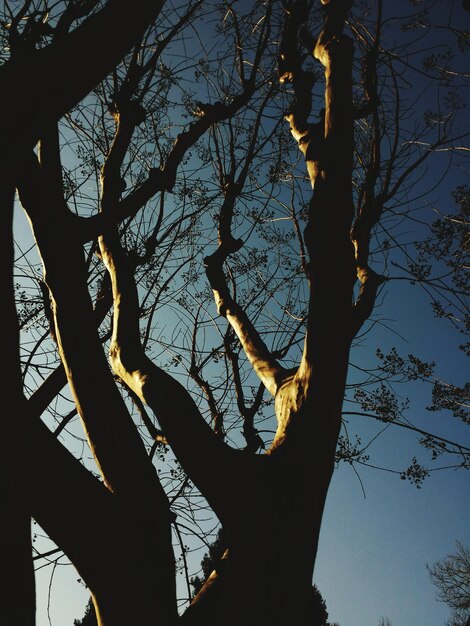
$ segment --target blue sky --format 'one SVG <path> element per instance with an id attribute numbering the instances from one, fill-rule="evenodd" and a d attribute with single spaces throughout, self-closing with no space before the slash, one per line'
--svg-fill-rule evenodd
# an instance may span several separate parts
<path id="1" fill-rule="evenodd" d="M 377 626 L 382 616 L 389 618 L 393 626 L 443 626 L 449 615 L 448 607 L 435 600 L 436 590 L 429 580 L 425 566 L 455 551 L 456 540 L 470 546 L 470 476 L 468 470 L 446 470 L 433 472 L 418 489 L 394 474 L 368 468 L 358 468 L 361 483 L 350 467 L 343 464 L 336 470 L 331 484 L 321 531 L 318 557 L 314 578 L 326 601 L 331 621 L 337 621 L 342 626 Z M 400 332 L 408 341 L 382 329 L 377 335 L 377 345 L 395 345 L 400 353 L 407 354 L 410 350 L 423 358 L 436 359 L 438 374 L 462 382 L 469 370 L 465 358 L 456 348 L 461 339 L 446 323 L 433 317 L 427 297 L 418 286 L 391 283 L 384 309 L 390 327 Z M 427 412 L 424 408 L 431 401 L 431 386 L 417 382 L 412 388 L 412 405 L 408 414 L 417 426 L 470 445 L 469 428 L 448 415 Z M 415 434 L 395 429 L 376 441 L 371 452 L 389 468 L 403 468 L 403 460 L 419 452 Z M 350 429 L 354 432 L 354 419 L 350 418 Z M 359 423 L 361 430 L 369 427 Z"/>
<path id="2" fill-rule="evenodd" d="M 468 473 L 437 474 L 423 484 L 419 491 L 391 475 L 383 473 L 363 472 L 361 476 L 366 494 L 365 500 L 357 479 L 348 468 L 341 468 L 334 476 L 330 490 L 321 533 L 319 552 L 314 579 L 324 595 L 331 618 L 344 626 L 377 626 L 381 616 L 388 616 L 393 626 L 443 626 L 449 613 L 447 607 L 435 600 L 435 589 L 428 579 L 426 565 L 454 551 L 456 539 L 468 544 L 470 540 L 468 520 L 470 515 Z"/>

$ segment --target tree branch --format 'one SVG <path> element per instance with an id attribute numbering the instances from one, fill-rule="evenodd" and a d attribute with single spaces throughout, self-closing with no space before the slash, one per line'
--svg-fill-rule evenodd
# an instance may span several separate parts
<path id="1" fill-rule="evenodd" d="M 248 358 L 255 372 L 271 394 L 275 395 L 278 387 L 284 376 L 285 371 L 273 357 L 245 312 L 233 298 L 230 293 L 224 273 L 223 265 L 230 254 L 237 252 L 243 245 L 242 240 L 235 240 L 231 233 L 231 225 L 235 201 L 240 191 L 240 184 L 232 181 L 226 185 L 224 201 L 221 208 L 219 218 L 219 242 L 217 250 L 212 254 L 204 259 L 207 277 L 212 288 L 218 313 L 225 317 L 237 335 Z"/>
<path id="2" fill-rule="evenodd" d="M 198 315 L 196 315 L 192 336 L 191 357 L 191 362 L 189 370 L 190 375 L 203 392 L 206 397 L 212 420 L 214 432 L 219 436 L 223 437 L 225 436 L 223 420 L 223 413 L 218 409 L 215 397 L 211 387 L 201 374 L 202 366 L 197 364 L 196 359 L 196 345 L 198 318 Z"/>
<path id="3" fill-rule="evenodd" d="M 75 30 L 60 37 L 42 49 L 30 49 L 28 53 L 9 60 L 0 69 L 0 81 L 5 95 L 0 105 L 1 134 L 5 144 L 11 147 L 14 155 L 21 155 L 22 148 L 32 148 L 51 121 L 57 121 L 92 90 L 101 79 L 108 74 L 124 55 L 140 38 L 145 29 L 159 14 L 162 4 L 162 0 L 149 3 L 145 0 L 136 0 L 131 11 L 119 0 L 109 0 L 102 9 L 89 17 Z M 102 45 L 106 32 L 106 46 Z M 22 77 L 21 81 L 16 80 L 18 76 Z"/>
<path id="4" fill-rule="evenodd" d="M 291 14 L 297 12 L 296 31 L 290 31 L 289 20 L 286 26 L 292 51 L 290 63 L 290 79 L 293 83 L 296 99 L 289 121 L 295 138 L 295 128 L 308 128 L 298 141 L 300 150 L 305 154 L 308 171 L 313 190 L 304 237 L 310 260 L 309 267 L 310 293 L 308 324 L 304 353 L 298 375 L 310 369 L 313 362 L 321 363 L 323 372 L 328 371 L 327 362 L 331 363 L 336 344 L 342 353 L 349 344 L 346 335 L 351 318 L 352 290 L 355 278 L 353 249 L 349 234 L 353 213 L 352 189 L 353 136 L 352 78 L 352 42 L 343 32 L 345 18 L 352 4 L 349 0 L 334 0 L 324 3 L 325 16 L 323 28 L 313 48 L 313 55 L 324 66 L 325 80 L 325 100 L 320 122 L 314 129 L 306 123 L 311 107 L 311 82 L 303 80 L 300 29 L 302 25 L 303 3 L 294 1 L 289 5 Z M 328 341 L 320 335 L 333 311 L 342 315 L 339 332 Z"/>
<path id="5" fill-rule="evenodd" d="M 134 275 L 135 266 L 120 243 L 116 229 L 109 230 L 99 238 L 101 256 L 111 278 L 114 304 L 113 331 L 110 349 L 110 359 L 113 370 L 133 392 L 154 411 L 168 441 L 182 465 L 197 485 L 213 498 L 220 496 L 220 478 L 214 474 L 213 467 L 226 468 L 230 450 L 215 434 L 206 423 L 187 390 L 147 357 L 141 343 L 139 324 L 140 309 Z M 106 175 L 102 177 L 102 212 L 107 213 L 113 210 L 116 197 L 112 184 L 119 176 L 120 158 L 114 158 L 112 152 L 119 144 L 116 140 L 112 147 L 110 157 L 104 168 Z M 117 122 L 116 138 L 120 134 L 119 125 L 126 124 L 125 111 L 121 110 Z"/>
<path id="6" fill-rule="evenodd" d="M 252 161 L 256 152 L 255 147 L 260 126 L 262 113 L 272 91 L 269 90 L 259 110 L 253 128 L 251 138 L 241 171 L 236 178 L 236 170 L 233 143 L 231 147 L 231 164 L 230 173 L 221 177 L 221 182 L 224 198 L 219 214 L 218 225 L 218 246 L 215 252 L 205 258 L 206 275 L 213 292 L 218 313 L 227 319 L 240 341 L 245 353 L 257 375 L 271 394 L 275 395 L 276 391 L 286 372 L 284 368 L 274 358 L 245 312 L 231 295 L 224 273 L 224 265 L 229 255 L 238 252 L 242 247 L 244 242 L 240 239 L 236 240 L 232 234 L 232 223 L 236 202 L 243 189 Z M 219 162 L 219 172 L 224 171 L 221 161 L 220 152 L 216 149 Z"/>
<path id="7" fill-rule="evenodd" d="M 166 507 L 168 523 L 170 519 L 167 501 L 135 427 L 109 371 L 98 334 L 96 321 L 88 291 L 81 243 L 75 236 L 68 208 L 56 187 L 57 180 L 51 175 L 55 170 L 57 134 L 56 128 L 41 140 L 41 165 L 32 155 L 27 170 L 23 173 L 18 186 L 21 201 L 31 220 L 44 268 L 46 282 L 51 294 L 59 350 L 78 410 L 83 421 L 89 443 L 104 479 L 109 488 L 139 508 L 148 509 Z M 122 464 L 123 457 L 127 459 L 129 466 Z M 62 272 L 65 263 L 68 272 Z M 52 221 L 54 230 L 49 226 Z"/>
<path id="8" fill-rule="evenodd" d="M 305 2 L 293 0 L 288 5 L 288 17 L 285 28 L 289 42 L 290 55 L 287 76 L 294 86 L 295 101 L 288 119 L 292 133 L 306 159 L 307 170 L 313 190 L 304 237 L 309 257 L 308 274 L 310 289 L 307 328 L 302 358 L 298 371 L 292 371 L 276 394 L 276 413 L 278 417 L 278 429 L 270 452 L 274 454 L 297 454 L 309 437 L 319 437 L 322 441 L 323 476 L 327 485 L 333 469 L 335 450 L 341 422 L 341 413 L 348 363 L 353 288 L 355 280 L 354 250 L 350 238 L 350 231 L 353 214 L 352 188 L 353 142 L 352 69 L 353 48 L 351 39 L 343 34 L 345 18 L 352 4 L 349 0 L 323 1 L 325 14 L 323 28 L 316 42 L 302 40 L 300 31 L 304 23 Z M 324 66 L 325 82 L 324 107 L 319 124 L 313 127 L 306 121 L 310 114 L 312 81 L 304 80 L 302 47 L 313 48 L 313 55 Z M 326 332 L 334 315 L 336 320 L 333 332 Z M 309 420 L 306 415 L 318 415 L 318 420 Z"/>
<path id="9" fill-rule="evenodd" d="M 23 396 L 19 346 L 19 337 L 13 286 L 13 244 L 12 225 L 14 178 L 7 165 L 2 169 L 4 179 L 0 189 L 0 219 L 2 223 L 0 230 L 0 288 L 4 298 L 3 313 L 3 343 L 4 357 L 0 363 L 0 390 L 4 399 L 0 408 L 5 438 L 9 443 L 2 454 L 0 476 L 4 500 L 13 502 L 14 510 L 33 515 L 53 540 L 62 547 L 78 568 L 88 584 L 93 580 L 96 556 L 104 564 L 114 548 L 115 537 L 111 531 L 120 517 L 110 493 L 59 443 L 30 407 Z M 14 531 L 20 535 L 10 539 L 13 543 L 20 539 L 24 546 L 30 543 L 30 529 L 24 525 Z M 27 579 L 30 566 L 20 555 L 16 555 L 16 568 L 21 563 L 27 565 L 23 571 Z M 14 442 L 21 442 L 21 462 L 19 462 L 18 446 Z M 5 181 L 10 177 L 10 191 L 6 190 Z"/>

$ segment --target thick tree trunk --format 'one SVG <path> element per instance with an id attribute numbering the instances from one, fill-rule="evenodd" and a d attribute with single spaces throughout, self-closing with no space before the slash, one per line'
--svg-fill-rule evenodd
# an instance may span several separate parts
<path id="1" fill-rule="evenodd" d="M 222 262 L 238 248 L 229 246 L 232 205 L 227 197 L 227 219 L 222 220 L 219 266 L 209 259 L 208 272 L 218 308 L 235 330 L 255 371 L 275 399 L 278 428 L 271 451 L 262 457 L 232 450 L 210 431 L 188 392 L 148 359 L 140 343 L 138 295 L 131 265 L 115 234 L 101 236 L 101 253 L 113 282 L 114 322 L 111 361 L 115 373 L 153 409 L 183 468 L 207 499 L 223 524 L 228 544 L 228 555 L 181 621 L 188 624 L 236 626 L 247 623 L 263 626 L 310 626 L 311 583 L 325 499 L 333 470 L 350 344 L 354 255 L 349 234 L 353 211 L 351 199 L 352 110 L 350 77 L 353 47 L 347 38 L 331 36 L 328 26 L 319 39 L 314 53 L 325 67 L 326 81 L 324 128 L 320 157 L 309 152 L 311 137 L 303 144 L 314 191 L 305 242 L 310 258 L 310 300 L 308 330 L 302 361 L 297 371 L 287 371 L 276 362 L 244 312 L 231 296 L 222 271 Z M 57 524 L 38 503 L 38 519 L 53 539 L 65 549 L 91 590 L 101 626 L 171 626 L 177 621 L 169 504 L 109 371 L 98 336 L 84 271 L 82 243 L 60 192 L 57 173 L 60 165 L 50 134 L 51 122 L 57 119 L 116 61 L 114 54 L 93 73 L 75 68 L 77 87 L 69 85 L 67 96 L 54 100 L 54 109 L 45 115 L 44 99 L 40 93 L 37 119 L 28 119 L 22 137 L 24 146 L 42 132 L 41 163 L 33 163 L 20 185 L 20 194 L 30 216 L 45 269 L 45 280 L 50 290 L 59 352 L 92 449 L 109 491 L 96 493 L 103 486 L 92 485 L 93 507 L 104 516 L 95 534 L 86 515 L 74 524 L 79 538 L 75 540 L 61 522 L 74 512 L 71 507 Z M 169 178 L 161 188 L 172 189 L 177 167 L 190 144 L 215 121 L 231 114 L 232 109 L 220 106 L 215 120 L 207 115 L 179 137 L 169 159 Z M 55 82 L 62 66 L 53 48 L 35 56 L 32 72 L 38 74 L 45 55 L 52 55 Z M 83 29 L 64 48 L 74 51 L 83 40 Z M 102 170 L 104 188 L 108 171 L 119 179 L 120 160 L 117 166 Z M 336 328 L 328 334 L 332 314 L 342 315 Z M 247 88 L 233 106 L 244 104 L 252 93 Z M 96 47 L 96 19 L 87 26 Z M 300 127 L 293 113 L 291 125 L 294 136 Z M 144 27 L 135 23 L 131 42 Z M 332 2 L 328 14 L 330 27 L 335 11 Z M 14 66 L 0 76 L 7 83 Z M 117 1 L 107 4 L 119 13 Z M 6 108 L 16 106 L 16 94 Z M 149 19 L 158 11 L 148 9 Z M 110 205 L 116 208 L 112 192 Z"/>
<path id="2" fill-rule="evenodd" d="M 167 550 L 167 546 L 172 544 L 169 529 L 166 537 L 157 529 L 152 529 L 149 524 L 145 525 L 129 511 L 124 511 L 123 519 L 117 520 L 114 528 L 110 529 L 110 548 L 106 552 L 100 563 L 94 562 L 90 577 L 83 577 L 91 591 L 99 626 L 145 626 L 149 625 L 162 626 L 175 626 L 177 619 L 176 604 L 174 594 L 174 569 L 161 567 L 167 563 L 173 564 L 173 554 Z M 166 576 L 161 576 L 164 568 Z M 164 555 L 166 549 L 168 554 Z"/>
<path id="3" fill-rule="evenodd" d="M 183 617 L 182 624 L 235 626 L 245 622 L 262 625 L 279 626 L 289 624 L 300 626 L 311 624 L 311 596 L 312 578 L 326 496 L 333 471 L 335 443 L 340 424 L 339 413 L 332 413 L 331 406 L 341 404 L 342 394 L 337 403 L 332 400 L 320 413 L 310 402 L 303 406 L 291 424 L 292 429 L 296 420 L 302 422 L 303 441 L 298 440 L 295 449 L 289 443 L 273 448 L 268 455 L 248 457 L 238 472 L 238 483 L 235 493 L 230 494 L 230 508 L 226 507 L 219 515 L 223 525 L 228 551 L 217 570 L 209 579 Z"/>
<path id="4" fill-rule="evenodd" d="M 253 474 L 247 480 L 251 483 L 249 488 L 245 486 L 239 508 L 224 520 L 224 535 L 227 539 L 228 553 L 182 619 L 182 623 L 233 626 L 245 623 L 274 626 L 287 625 L 306 626 L 311 623 L 310 608 L 312 577 L 321 520 L 329 477 L 323 474 L 319 482 L 306 477 L 306 467 L 297 467 L 295 476 L 269 457 L 263 457 L 262 466 L 256 468 L 257 477 Z M 265 481 L 259 480 L 260 473 L 265 475 Z"/>
<path id="5" fill-rule="evenodd" d="M 2 585 L 3 589 L 1 606 L 2 618 L 8 626 L 34 626 L 36 605 L 35 598 L 35 584 L 31 540 L 31 518 L 29 513 L 19 507 L 18 502 L 4 493 L 2 488 L 2 511 L 0 521 L 1 553 L 3 577 Z"/>
<path id="6" fill-rule="evenodd" d="M 0 458 L 0 499 L 1 503 L 0 522 L 1 553 L 2 567 L 6 579 L 2 584 L 5 594 L 1 610 L 6 622 L 15 626 L 35 626 L 35 589 L 31 541 L 31 515 L 24 488 L 28 481 L 30 459 L 24 442 L 28 435 L 28 428 L 24 421 L 25 416 L 21 410 L 22 388 L 18 327 L 13 280 L 14 248 L 12 229 L 14 200 L 14 177 L 7 161 L 0 156 L 0 169 L 2 176 L 0 183 L 0 290 L 2 306 L 2 357 L 0 361 L 0 393 L 2 400 L 0 407 L 0 416 L 4 446 Z"/>

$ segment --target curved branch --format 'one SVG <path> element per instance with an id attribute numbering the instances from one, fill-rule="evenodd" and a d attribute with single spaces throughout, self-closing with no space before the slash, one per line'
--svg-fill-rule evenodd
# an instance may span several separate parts
<path id="1" fill-rule="evenodd" d="M 109 229 L 99 239 L 101 256 L 111 278 L 114 305 L 113 328 L 110 350 L 110 359 L 113 370 L 133 393 L 153 410 L 169 443 L 185 470 L 204 493 L 215 499 L 220 495 L 219 477 L 214 474 L 214 467 L 227 468 L 230 450 L 215 434 L 204 420 L 188 391 L 170 375 L 151 361 L 146 355 L 141 342 L 139 323 L 140 311 L 137 289 L 134 277 L 135 264 L 122 247 L 116 229 Z M 120 142 L 116 138 L 104 169 L 106 175 L 102 177 L 102 212 L 106 215 L 113 210 L 116 197 L 114 186 L 118 178 L 122 152 Z M 119 125 L 127 123 L 125 110 L 121 110 L 117 122 L 116 137 L 119 137 Z M 118 157 L 114 158 L 113 149 L 119 149 Z"/>
<path id="2" fill-rule="evenodd" d="M 132 267 L 117 238 L 108 235 L 100 238 L 100 246 L 101 254 L 112 280 L 114 301 L 113 333 L 110 350 L 110 359 L 113 370 L 136 395 L 153 410 L 168 441 L 184 469 L 195 483 L 209 499 L 217 499 L 220 495 L 220 481 L 219 472 L 225 474 L 231 451 L 212 430 L 203 418 L 198 408 L 187 390 L 170 375 L 151 361 L 146 355 L 141 344 L 139 329 L 139 305 Z M 214 467 L 218 468 L 218 474 L 214 473 Z"/>
<path id="3" fill-rule="evenodd" d="M 240 239 L 236 240 L 232 234 L 232 223 L 236 202 L 246 181 L 250 165 L 256 152 L 255 146 L 264 108 L 268 102 L 272 89 L 269 89 L 260 108 L 253 127 L 251 138 L 241 171 L 236 178 L 233 141 L 230 147 L 231 167 L 229 175 L 222 177 L 220 182 L 223 186 L 224 200 L 220 209 L 218 223 L 218 247 L 215 252 L 205 258 L 206 275 L 213 292 L 218 313 L 227 319 L 240 341 L 245 353 L 258 377 L 272 395 L 275 395 L 287 371 L 279 364 L 269 350 L 245 312 L 231 295 L 224 273 L 224 265 L 229 255 L 238 252 L 242 247 L 244 242 Z M 216 153 L 220 162 L 221 158 L 216 142 Z M 219 163 L 219 171 L 223 172 L 223 164 Z"/>
<path id="4" fill-rule="evenodd" d="M 113 551 L 121 515 L 118 502 L 114 500 L 111 493 L 63 447 L 33 411 L 31 405 L 23 397 L 19 344 L 19 337 L 13 286 L 13 242 L 11 218 L 13 210 L 13 183 L 8 198 L 4 192 L 7 168 L 4 168 L 4 180 L 0 188 L 0 238 L 0 285 L 4 300 L 3 310 L 2 337 L 4 356 L 0 363 L 0 390 L 4 399 L 0 408 L 2 415 L 3 433 L 8 444 L 3 452 L 0 472 L 1 490 L 5 500 L 10 501 L 18 508 L 34 516 L 49 535 L 71 558 L 89 585 L 94 579 L 97 559 L 104 567 Z M 18 445 L 21 445 L 21 463 L 19 459 Z"/>
<path id="5" fill-rule="evenodd" d="M 243 309 L 231 296 L 225 276 L 223 266 L 229 254 L 236 252 L 243 246 L 242 240 L 235 240 L 231 232 L 231 225 L 235 201 L 238 196 L 240 189 L 239 183 L 231 182 L 225 187 L 225 198 L 220 211 L 219 222 L 219 244 L 217 250 L 212 254 L 204 259 L 207 277 L 213 291 L 218 313 L 225 317 L 237 335 L 248 358 L 255 372 L 271 394 L 275 395 L 279 386 L 287 371 L 276 361 Z"/>
<path id="6" fill-rule="evenodd" d="M 18 187 L 21 201 L 32 223 L 37 243 L 43 262 L 46 283 L 51 293 L 59 352 L 92 450 L 104 479 L 109 488 L 137 506 L 146 509 L 165 507 L 168 522 L 170 518 L 167 501 L 133 422 L 110 374 L 97 329 L 96 318 L 89 296 L 81 243 L 76 238 L 72 223 L 68 220 L 69 210 L 58 190 L 53 190 L 56 181 L 52 176 L 57 136 L 55 128 L 41 142 L 41 166 L 32 155 L 27 170 L 22 174 Z M 128 459 L 129 466 L 123 466 L 122 458 Z M 31 404 L 38 407 L 40 403 L 35 399 Z M 61 377 L 59 373 L 55 376 L 59 385 Z M 52 221 L 57 231 L 49 228 Z M 56 237 L 55 232 L 61 232 L 61 237 Z"/>
<path id="7" fill-rule="evenodd" d="M 343 33 L 346 16 L 352 4 L 350 0 L 324 0 L 324 24 L 316 43 L 302 39 L 304 3 L 293 0 L 287 4 L 289 9 L 299 14 L 292 29 L 288 19 L 285 28 L 289 36 L 291 53 L 289 80 L 293 82 L 296 99 L 287 120 L 305 158 L 313 193 L 310 203 L 304 238 L 309 257 L 308 274 L 310 289 L 307 328 L 302 358 L 298 371 L 291 371 L 276 395 L 277 431 L 270 453 L 296 455 L 309 437 L 320 437 L 323 443 L 322 458 L 329 473 L 325 478 L 327 484 L 332 471 L 336 446 L 341 423 L 341 414 L 349 356 L 353 288 L 356 278 L 353 247 L 349 236 L 353 216 L 352 175 L 354 141 L 353 130 L 352 77 L 353 48 L 351 39 Z M 312 98 L 312 81 L 303 80 L 302 48 L 307 46 L 323 67 L 325 78 L 324 105 L 318 125 L 308 125 Z M 333 331 L 331 317 L 336 317 Z M 319 416 L 317 420 L 308 419 L 313 415 Z"/>

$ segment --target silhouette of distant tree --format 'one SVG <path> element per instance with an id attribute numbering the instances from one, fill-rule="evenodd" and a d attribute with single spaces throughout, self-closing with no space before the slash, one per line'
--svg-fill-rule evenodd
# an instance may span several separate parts
<path id="1" fill-rule="evenodd" d="M 91 597 L 90 598 L 86 606 L 85 613 L 82 619 L 74 619 L 74 626 L 98 626 L 97 620 L 96 618 L 96 614 Z"/>
<path id="2" fill-rule="evenodd" d="M 457 549 L 455 553 L 451 554 L 428 567 L 430 579 L 437 588 L 437 598 L 448 605 L 452 610 L 451 618 L 448 623 L 449 626 L 470 626 L 470 548 L 457 541 Z"/>
<path id="3" fill-rule="evenodd" d="M 193 596 L 197 595 L 204 583 L 209 577 L 212 572 L 217 569 L 227 547 L 226 543 L 224 540 L 222 527 L 220 528 L 215 539 L 208 547 L 208 551 L 202 557 L 200 566 L 202 571 L 202 576 L 197 575 L 192 578 L 190 582 L 193 589 Z"/>
<path id="4" fill-rule="evenodd" d="M 321 594 L 316 585 L 313 585 L 311 592 L 311 608 L 310 606 L 311 616 L 310 620 L 308 623 L 312 626 L 336 626 L 328 622 L 328 613 L 325 601 Z"/>
<path id="5" fill-rule="evenodd" d="M 223 530 L 220 528 L 215 539 L 209 546 L 207 554 L 206 552 L 201 561 L 202 577 L 196 575 L 190 580 L 194 595 L 197 595 L 204 583 L 209 577 L 213 571 L 217 569 L 224 554 L 226 549 L 226 543 L 223 536 Z M 311 592 L 309 626 L 340 626 L 337 624 L 330 624 L 328 621 L 328 613 L 325 601 L 322 596 L 316 585 L 312 585 Z"/>

